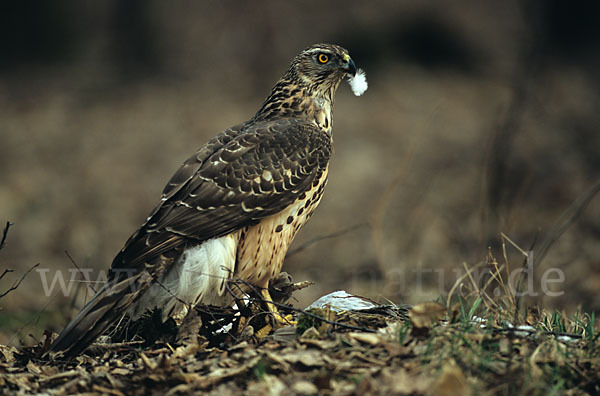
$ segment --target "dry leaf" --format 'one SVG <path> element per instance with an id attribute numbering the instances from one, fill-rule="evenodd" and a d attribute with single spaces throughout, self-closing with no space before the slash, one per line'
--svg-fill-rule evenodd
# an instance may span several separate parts
<path id="1" fill-rule="evenodd" d="M 452 360 L 445 364 L 443 368 L 440 376 L 435 382 L 431 390 L 433 395 L 438 396 L 454 396 L 456 395 L 467 396 L 471 394 L 467 381 L 460 367 Z"/>
<path id="2" fill-rule="evenodd" d="M 275 375 L 265 374 L 260 381 L 252 383 L 247 390 L 247 394 L 254 395 L 277 396 L 288 393 L 284 392 L 288 389 L 285 383 L 276 376 Z"/>
<path id="3" fill-rule="evenodd" d="M 325 339 L 323 340 L 319 339 L 307 338 L 304 337 L 298 340 L 301 344 L 307 345 L 314 346 L 322 350 L 326 350 L 334 347 L 338 344 L 338 340 L 329 340 Z M 307 329 L 308 332 L 311 329 Z"/>
<path id="4" fill-rule="evenodd" d="M 540 311 L 538 307 L 528 307 L 527 309 L 527 313 L 525 321 L 528 325 L 535 326 L 540 320 Z"/>
<path id="5" fill-rule="evenodd" d="M 499 341 L 499 352 L 504 355 L 509 355 L 511 351 L 511 340 L 506 337 L 502 337 Z"/>
<path id="6" fill-rule="evenodd" d="M 301 340 L 308 339 L 317 339 L 321 338 L 321 334 L 319 332 L 316 328 L 311 326 L 307 329 L 304 332 L 300 337 Z"/>
<path id="7" fill-rule="evenodd" d="M 415 376 L 404 369 L 393 369 L 385 367 L 381 372 L 381 385 L 384 385 L 389 390 L 389 394 L 401 395 L 424 394 L 431 384 L 430 376 L 420 375 Z"/>
<path id="8" fill-rule="evenodd" d="M 92 387 L 92 389 L 103 394 L 109 394 L 117 396 L 123 396 L 125 395 L 121 392 L 115 389 L 112 389 L 108 388 L 98 385 L 94 384 Z"/>
<path id="9" fill-rule="evenodd" d="M 0 352 L 3 356 L 6 363 L 14 363 L 16 360 L 14 356 L 15 353 L 19 353 L 18 352 L 17 348 L 0 345 Z"/>
<path id="10" fill-rule="evenodd" d="M 192 393 L 193 386 L 188 384 L 179 384 L 168 391 L 165 396 L 170 396 L 180 394 L 192 394 L 193 392 Z"/>
<path id="11" fill-rule="evenodd" d="M 307 367 L 312 367 L 321 366 L 325 363 L 324 359 L 324 355 L 318 351 L 314 350 L 301 350 L 299 351 L 295 351 L 282 356 L 280 357 L 289 363 L 294 364 L 299 363 Z"/>
<path id="12" fill-rule="evenodd" d="M 182 359 L 194 354 L 200 350 L 204 349 L 205 345 L 191 344 L 186 344 L 188 345 L 183 345 L 176 348 L 174 353 L 173 354 L 173 358 L 178 359 Z"/>
<path id="13" fill-rule="evenodd" d="M 116 368 L 112 370 L 111 373 L 115 375 L 129 375 L 131 371 L 125 368 Z"/>
<path id="14" fill-rule="evenodd" d="M 318 392 L 318 388 L 312 383 L 305 380 L 301 380 L 301 381 L 296 382 L 291 386 L 291 390 L 296 394 L 301 395 L 316 395 Z"/>
<path id="15" fill-rule="evenodd" d="M 81 372 L 77 370 L 69 370 L 69 371 L 58 373 L 54 375 L 40 379 L 40 382 L 51 382 L 55 380 L 63 379 L 72 377 L 76 377 L 81 375 Z"/>
<path id="16" fill-rule="evenodd" d="M 143 353 L 142 354 L 141 352 L 140 357 L 145 366 L 151 371 L 156 369 L 157 365 L 156 363 L 151 360 Z"/>
<path id="17" fill-rule="evenodd" d="M 375 334 L 371 333 L 361 333 L 356 332 L 352 333 L 347 333 L 348 337 L 354 340 L 371 345 L 376 345 L 380 343 L 381 341 L 379 337 Z"/>
<path id="18" fill-rule="evenodd" d="M 409 317 L 414 327 L 419 328 L 430 328 L 441 319 L 446 312 L 446 308 L 442 305 L 438 303 L 430 302 L 414 305 L 409 311 Z"/>
<path id="19" fill-rule="evenodd" d="M 337 315 L 338 321 L 378 331 L 374 334 L 335 327 L 321 335 L 314 327 L 306 331 L 304 336 L 284 343 L 269 341 L 259 344 L 229 336 L 202 346 L 192 344 L 174 349 L 169 344 L 157 343 L 141 351 L 130 348 L 107 346 L 89 350 L 72 362 L 35 360 L 26 356 L 35 356 L 40 347 L 19 349 L 0 346 L 0 393 L 23 394 L 99 394 L 116 395 L 134 393 L 145 394 L 157 391 L 167 395 L 196 394 L 204 391 L 211 395 L 266 394 L 332 394 L 465 395 L 494 393 L 499 380 L 515 380 L 520 388 L 515 394 L 526 394 L 528 386 L 521 387 L 524 380 L 540 383 L 546 380 L 546 367 L 576 367 L 583 380 L 597 376 L 598 368 L 597 360 L 586 348 L 571 348 L 554 336 L 513 338 L 504 332 L 492 332 L 475 326 L 466 331 L 459 325 L 424 327 L 415 326 L 433 326 L 445 312 L 438 303 L 419 304 L 411 311 L 412 329 L 421 335 L 406 334 L 408 328 L 405 321 L 384 311 L 371 311 L 367 314 L 357 313 Z M 564 394 L 576 394 L 586 382 L 575 381 Z M 461 366 L 445 356 L 458 350 L 461 355 Z M 491 352 L 490 359 L 480 360 L 480 351 Z M 439 360 L 431 356 L 440 356 L 442 367 L 438 372 Z M 472 348 L 463 348 L 463 342 Z M 492 350 L 488 345 L 498 345 Z M 461 340 L 456 344 L 457 334 Z"/>
<path id="20" fill-rule="evenodd" d="M 280 357 L 274 353 L 266 350 L 265 355 L 268 358 L 283 371 L 287 373 L 290 372 L 290 365 L 284 360 Z"/>
<path id="21" fill-rule="evenodd" d="M 31 361 L 29 361 L 26 367 L 28 371 L 29 372 L 33 374 L 39 375 L 43 373 L 42 372 L 40 368 L 35 364 Z"/>

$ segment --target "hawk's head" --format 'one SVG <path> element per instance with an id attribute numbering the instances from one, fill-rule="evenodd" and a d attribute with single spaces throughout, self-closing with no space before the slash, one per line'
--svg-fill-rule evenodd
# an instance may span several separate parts
<path id="1" fill-rule="evenodd" d="M 287 117 L 310 118 L 316 120 L 317 124 L 327 130 L 331 130 L 331 112 L 334 100 L 334 95 L 340 83 L 346 76 L 350 77 L 350 82 L 355 92 L 355 87 L 352 81 L 359 80 L 359 89 L 361 94 L 366 88 L 366 81 L 364 77 L 364 73 L 357 69 L 347 50 L 339 46 L 330 44 L 317 44 L 307 48 L 294 58 L 289 68 L 282 78 L 278 81 L 262 106 L 252 120 L 256 121 L 268 118 Z"/>
<path id="2" fill-rule="evenodd" d="M 344 77 L 349 76 L 353 77 L 356 73 L 356 67 L 347 50 L 339 46 L 330 44 L 317 44 L 307 48 L 294 58 L 289 69 L 285 76 L 299 84 L 320 91 L 326 91 L 335 90 Z"/>

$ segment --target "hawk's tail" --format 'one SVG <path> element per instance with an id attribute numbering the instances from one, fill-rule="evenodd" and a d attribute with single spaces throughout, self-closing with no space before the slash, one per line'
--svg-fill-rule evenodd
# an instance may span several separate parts
<path id="1" fill-rule="evenodd" d="M 116 282 L 107 282 L 63 330 L 49 348 L 48 352 L 55 356 L 59 354 L 66 358 L 76 356 L 88 347 L 107 328 L 122 315 L 123 315 L 136 299 L 140 292 L 139 274 Z"/>

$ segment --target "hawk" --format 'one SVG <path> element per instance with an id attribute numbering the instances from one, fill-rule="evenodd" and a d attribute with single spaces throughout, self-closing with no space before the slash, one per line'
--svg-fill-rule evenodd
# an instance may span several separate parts
<path id="1" fill-rule="evenodd" d="M 167 184 L 160 199 L 143 224 L 129 239 L 113 260 L 106 283 L 65 328 L 51 346 L 49 351 L 73 357 L 91 344 L 108 326 L 127 313 L 135 320 L 148 309 L 161 308 L 164 319 L 183 309 L 182 301 L 195 305 L 228 306 L 234 301 L 226 286 L 229 280 L 240 279 L 256 287 L 267 301 L 272 301 L 267 288 L 270 280 L 279 274 L 288 248 L 297 232 L 308 220 L 321 200 L 327 180 L 329 160 L 332 154 L 332 113 L 335 92 L 344 77 L 357 77 L 357 69 L 347 50 L 337 45 L 317 44 L 306 49 L 294 58 L 289 68 L 275 85 L 259 110 L 251 119 L 226 130 L 212 139 L 184 162 Z M 272 313 L 277 313 L 273 304 L 267 304 Z"/>

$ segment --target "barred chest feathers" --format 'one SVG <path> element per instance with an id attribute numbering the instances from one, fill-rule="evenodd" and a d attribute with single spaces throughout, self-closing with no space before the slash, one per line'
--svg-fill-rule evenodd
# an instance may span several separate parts
<path id="1" fill-rule="evenodd" d="M 285 210 L 269 217 L 256 225 L 243 228 L 231 234 L 205 241 L 199 245 L 187 248 L 161 280 L 153 285 L 128 312 L 135 321 L 147 310 L 157 307 L 161 309 L 163 322 L 170 316 L 181 319 L 185 316 L 188 308 L 182 302 L 187 302 L 192 306 L 199 305 L 227 306 L 233 302 L 231 291 L 227 289 L 227 281 L 234 279 L 242 279 L 260 288 L 268 288 L 269 281 L 279 274 L 287 251 L 296 234 L 309 219 L 320 202 L 326 185 L 328 173 L 326 169 L 320 178 L 314 182 L 310 189 Z"/>

